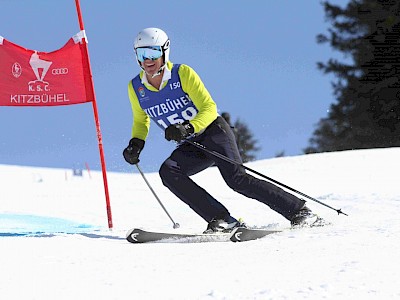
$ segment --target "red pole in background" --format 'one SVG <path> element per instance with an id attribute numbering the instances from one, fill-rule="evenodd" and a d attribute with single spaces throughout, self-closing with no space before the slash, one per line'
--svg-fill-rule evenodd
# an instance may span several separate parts
<path id="1" fill-rule="evenodd" d="M 111 207 L 110 203 L 108 187 L 106 171 L 106 167 L 105 163 L 103 146 L 102 141 L 102 136 L 100 128 L 100 124 L 98 114 L 96 99 L 94 90 L 94 86 L 89 57 L 86 40 L 83 37 L 83 46 L 87 61 L 88 65 L 88 72 L 89 70 L 91 88 L 93 93 L 93 99 L 92 103 L 93 107 L 95 122 L 97 132 L 98 142 L 99 149 L 102 169 L 103 179 L 105 192 L 106 202 L 107 215 L 108 219 L 108 226 L 111 230 L 113 226 L 112 219 Z M 75 0 L 79 23 L 80 26 L 80 30 L 84 30 L 84 26 L 81 12 L 79 0 Z"/>
<path id="2" fill-rule="evenodd" d="M 91 180 L 91 175 L 89 165 L 86 161 L 85 164 L 85 165 L 88 172 L 89 177 Z"/>

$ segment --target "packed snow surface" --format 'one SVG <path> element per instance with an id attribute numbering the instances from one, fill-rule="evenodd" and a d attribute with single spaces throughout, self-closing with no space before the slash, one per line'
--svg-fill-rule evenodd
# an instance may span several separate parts
<path id="1" fill-rule="evenodd" d="M 0 252 L 0 298 L 6 299 L 194 299 L 400 299 L 400 176 L 400 148 L 387 148 L 318 154 L 262 160 L 245 165 L 348 214 L 340 216 L 333 210 L 312 201 L 307 201 L 310 208 L 332 224 L 318 228 L 289 229 L 289 222 L 263 204 L 236 193 L 228 188 L 216 168 L 210 168 L 192 178 L 227 206 L 233 216 L 242 218 L 250 226 L 285 229 L 281 232 L 252 242 L 171 243 L 131 244 L 125 240 L 126 230 L 135 227 L 150 230 L 197 233 L 206 229 L 206 223 L 163 186 L 157 173 L 145 173 L 146 177 L 174 220 L 180 224 L 180 229 L 173 229 L 172 224 L 136 169 L 132 166 L 132 173 L 108 173 L 108 179 L 114 228 L 108 231 L 105 197 L 101 172 L 83 172 L 83 176 L 73 176 L 71 170 L 38 168 L 0 165 Z"/>

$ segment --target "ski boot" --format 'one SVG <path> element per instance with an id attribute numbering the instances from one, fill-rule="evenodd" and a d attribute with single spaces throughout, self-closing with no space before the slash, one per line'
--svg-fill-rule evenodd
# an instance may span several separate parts
<path id="1" fill-rule="evenodd" d="M 209 223 L 206 230 L 203 232 L 204 234 L 221 233 L 227 233 L 231 232 L 236 228 L 241 227 L 245 227 L 245 224 L 230 216 L 227 219 L 229 220 L 221 219 L 212 219 Z"/>
<path id="2" fill-rule="evenodd" d="M 323 224 L 323 219 L 318 217 L 318 216 L 311 211 L 308 207 L 304 205 L 291 219 L 291 226 L 294 227 L 307 227 L 320 226 L 322 226 L 317 224 Z"/>

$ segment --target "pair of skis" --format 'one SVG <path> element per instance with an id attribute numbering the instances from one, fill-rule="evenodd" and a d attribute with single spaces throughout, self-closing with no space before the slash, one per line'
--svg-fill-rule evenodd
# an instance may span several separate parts
<path id="1" fill-rule="evenodd" d="M 280 230 L 256 229 L 239 227 L 228 233 L 199 234 L 171 233 L 146 231 L 141 229 L 135 228 L 128 231 L 126 238 L 130 243 L 135 243 L 175 242 L 183 242 L 181 243 L 190 242 L 194 243 L 197 242 L 224 242 L 228 241 L 237 242 L 241 242 L 259 239 L 268 235 L 280 232 L 282 231 Z"/>

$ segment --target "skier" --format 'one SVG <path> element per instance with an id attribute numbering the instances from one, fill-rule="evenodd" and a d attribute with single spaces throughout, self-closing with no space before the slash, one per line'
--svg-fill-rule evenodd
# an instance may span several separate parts
<path id="1" fill-rule="evenodd" d="M 156 28 L 147 28 L 139 32 L 134 42 L 134 49 L 138 63 L 142 71 L 128 83 L 128 92 L 133 114 L 132 137 L 122 155 L 129 164 L 138 164 L 139 156 L 145 145 L 145 141 L 148 134 L 151 119 L 165 131 L 166 141 L 174 141 L 178 143 L 177 147 L 160 167 L 159 174 L 164 185 L 198 214 L 209 224 L 204 233 L 229 232 L 243 224 L 232 216 L 224 205 L 219 202 L 204 189 L 191 180 L 191 176 L 215 164 L 229 187 L 239 193 L 264 203 L 290 221 L 292 226 L 302 225 L 315 220 L 317 216 L 305 205 L 305 201 L 266 181 L 258 179 L 246 173 L 244 168 L 211 155 L 186 142 L 185 139 L 189 139 L 238 162 L 242 162 L 232 130 L 225 120 L 217 112 L 217 106 L 198 75 L 192 68 L 184 64 L 173 64 L 170 60 L 170 40 L 163 30 Z"/>

